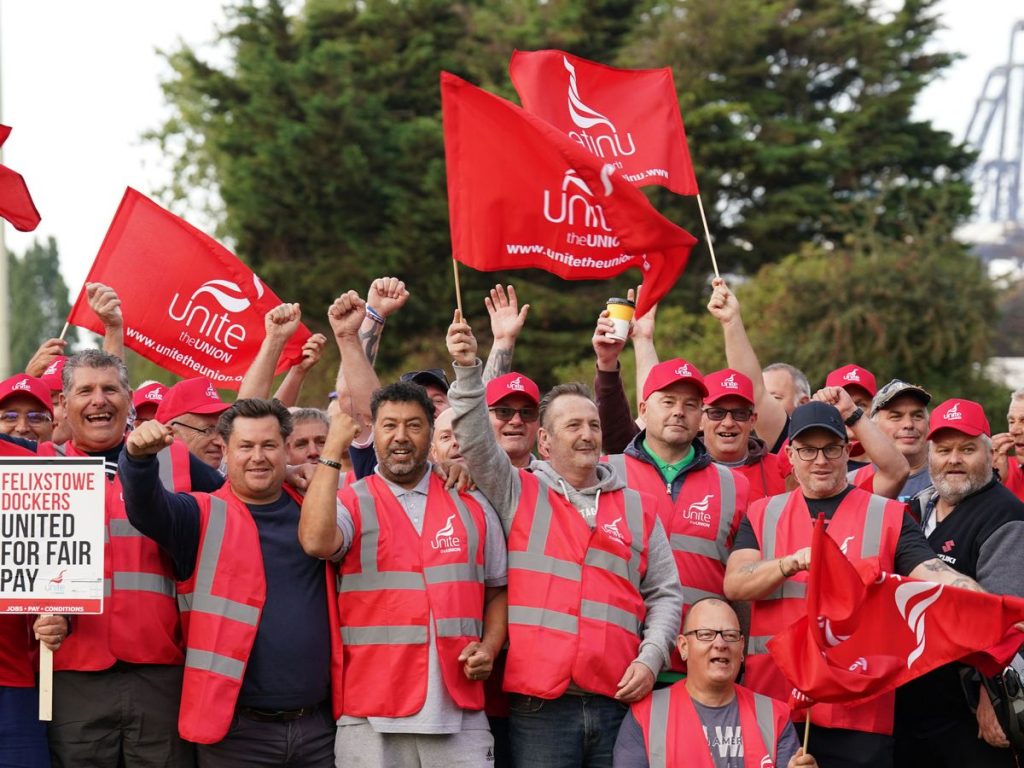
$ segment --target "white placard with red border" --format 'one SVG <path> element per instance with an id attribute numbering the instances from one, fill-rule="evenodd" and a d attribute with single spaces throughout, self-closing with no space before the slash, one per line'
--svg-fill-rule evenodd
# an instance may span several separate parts
<path id="1" fill-rule="evenodd" d="M 102 614 L 104 586 L 104 517 L 105 495 L 104 459 L 56 457 L 20 458 L 0 458 L 0 613 Z"/>

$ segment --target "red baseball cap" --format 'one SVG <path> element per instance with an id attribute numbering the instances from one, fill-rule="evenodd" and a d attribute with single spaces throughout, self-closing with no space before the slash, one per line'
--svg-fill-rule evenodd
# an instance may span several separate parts
<path id="1" fill-rule="evenodd" d="M 529 398 L 535 405 L 539 404 L 540 396 L 539 389 L 536 383 L 524 375 L 514 371 L 491 380 L 486 386 L 486 401 L 488 406 L 494 405 L 506 397 L 513 395 L 523 395 Z"/>
<path id="2" fill-rule="evenodd" d="M 701 373 L 694 365 L 680 358 L 676 358 L 660 363 L 652 368 L 645 382 L 643 389 L 643 398 L 645 402 L 652 394 L 680 381 L 694 384 L 704 398 L 708 395 L 708 390 Z"/>
<path id="3" fill-rule="evenodd" d="M 704 398 L 706 404 L 711 404 L 721 399 L 732 396 L 739 397 L 754 405 L 754 391 L 752 381 L 743 374 L 733 369 L 726 368 L 709 374 L 703 379 L 708 392 Z"/>
<path id="4" fill-rule="evenodd" d="M 50 392 L 59 392 L 63 390 L 62 373 L 64 366 L 68 359 L 66 356 L 57 356 L 45 370 L 40 378 L 49 388 Z"/>
<path id="5" fill-rule="evenodd" d="M 147 405 L 160 406 L 169 390 L 166 386 L 158 382 L 152 382 L 135 390 L 133 394 L 133 404 L 137 411 L 142 406 Z"/>
<path id="6" fill-rule="evenodd" d="M 927 439 L 931 440 L 936 433 L 943 429 L 952 429 L 972 437 L 984 434 L 991 437 L 991 428 L 983 409 L 981 405 L 973 401 L 957 398 L 953 398 L 944 402 L 934 409 L 930 415 L 929 428 Z"/>
<path id="7" fill-rule="evenodd" d="M 36 400 L 52 416 L 53 410 L 51 390 L 41 378 L 34 377 L 21 373 L 0 382 L 0 403 L 12 395 L 24 395 Z"/>
<path id="8" fill-rule="evenodd" d="M 218 414 L 228 409 L 231 405 L 221 401 L 216 389 L 210 380 L 203 376 L 179 382 L 167 390 L 157 411 L 156 420 L 165 424 L 186 413 L 209 414 Z"/>
<path id="9" fill-rule="evenodd" d="M 877 394 L 877 386 L 875 376 L 865 368 L 852 364 L 834 370 L 827 375 L 825 387 L 840 387 L 847 388 L 851 386 L 858 386 L 867 391 L 872 398 Z"/>

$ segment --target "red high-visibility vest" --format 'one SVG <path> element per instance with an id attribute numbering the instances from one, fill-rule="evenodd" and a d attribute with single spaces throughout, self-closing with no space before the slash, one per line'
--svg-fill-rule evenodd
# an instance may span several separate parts
<path id="1" fill-rule="evenodd" d="M 102 614 L 75 617 L 73 631 L 53 655 L 54 670 L 97 671 L 108 669 L 117 661 L 145 664 L 181 664 L 184 658 L 172 563 L 169 556 L 153 541 L 134 528 L 127 517 L 119 478 L 115 476 L 105 486 L 104 605 Z M 160 480 L 167 489 L 174 492 L 189 491 L 191 486 L 188 448 L 183 442 L 176 440 L 157 455 Z M 70 442 L 59 446 L 47 441 L 38 446 L 38 455 L 87 456 Z"/>
<path id="2" fill-rule="evenodd" d="M 508 607 L 509 645 L 504 682 L 505 691 L 552 699 L 564 693 L 571 681 L 588 691 L 614 697 L 617 685 L 629 664 L 637 658 L 646 606 L 638 588 L 646 572 L 649 539 L 655 523 L 654 499 L 630 489 L 601 493 L 593 531 L 571 503 L 532 474 L 521 470 L 522 491 L 508 538 Z"/>
<path id="3" fill-rule="evenodd" d="M 684 594 L 683 621 L 691 604 L 704 597 L 724 598 L 723 584 L 726 564 L 734 537 L 747 507 L 748 482 L 730 469 L 715 464 L 687 473 L 677 498 L 674 502 L 656 466 L 630 456 L 619 454 L 608 457 L 608 462 L 632 489 L 647 493 L 663 501 L 658 506 L 658 512 L 672 548 Z M 674 670 L 685 671 L 685 663 L 680 659 L 677 648 L 672 647 L 671 666 Z"/>
<path id="4" fill-rule="evenodd" d="M 893 572 L 895 554 L 906 505 L 854 487 L 850 490 L 829 522 L 827 532 L 840 546 L 851 561 L 877 559 L 881 568 L 888 572 Z M 792 688 L 768 654 L 766 643 L 775 635 L 806 614 L 805 600 L 808 572 L 802 571 L 784 582 L 773 594 L 753 602 L 744 683 L 751 689 L 775 698 L 788 701 Z M 768 560 L 788 555 L 811 544 L 813 523 L 802 493 L 797 491 L 760 500 L 750 506 L 748 517 L 759 542 L 762 559 Z M 892 732 L 894 693 L 874 698 L 864 705 L 815 703 L 811 710 L 811 721 L 822 726 L 888 734 Z"/>
<path id="5" fill-rule="evenodd" d="M 340 491 L 339 498 L 353 516 L 354 540 L 341 562 L 337 612 L 342 648 L 341 710 L 348 716 L 406 717 L 422 710 L 427 694 L 429 621 L 433 618 L 434 640 L 445 687 L 458 707 L 475 711 L 484 707 L 483 682 L 468 680 L 457 657 L 469 642 L 479 641 L 483 635 L 485 522 L 483 507 L 470 495 L 446 490 L 438 477 L 431 473 L 422 532 L 418 533 L 384 479 L 373 474 Z"/>
<path id="6" fill-rule="evenodd" d="M 778 494 L 784 493 L 786 489 L 786 476 L 790 470 L 785 470 L 777 454 L 765 453 L 754 463 L 733 467 L 733 472 L 746 478 L 749 486 L 748 504 L 758 499 Z"/>
<path id="7" fill-rule="evenodd" d="M 257 526 L 247 508 L 226 484 L 213 494 L 193 494 L 200 508 L 200 538 L 195 567 L 191 576 L 177 586 L 186 646 L 185 668 L 179 715 L 179 733 L 187 740 L 205 744 L 219 742 L 229 731 L 266 595 L 266 581 Z M 328 607 L 333 603 L 335 578 L 333 565 L 328 564 L 326 574 L 328 589 Z M 303 499 L 287 484 L 283 489 L 299 506 Z"/>
<path id="8" fill-rule="evenodd" d="M 650 768 L 672 768 L 676 766 L 686 766 L 694 768 L 714 768 L 707 736 L 684 682 L 680 681 L 667 688 L 657 690 L 639 702 L 632 705 L 632 712 L 643 732 Z M 790 721 L 788 705 L 735 684 L 736 697 L 738 701 L 745 768 L 774 768 L 777 758 L 776 750 L 779 736 Z"/>

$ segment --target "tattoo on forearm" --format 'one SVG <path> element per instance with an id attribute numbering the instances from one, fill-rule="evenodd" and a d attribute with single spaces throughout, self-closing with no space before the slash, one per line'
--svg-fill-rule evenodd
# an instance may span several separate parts
<path id="1" fill-rule="evenodd" d="M 359 338 L 364 350 L 365 355 L 371 366 L 375 364 L 375 360 L 378 352 L 380 339 L 383 327 L 381 324 L 374 323 L 373 327 L 359 332 Z"/>
<path id="2" fill-rule="evenodd" d="M 762 560 L 758 560 L 744 566 L 739 571 L 744 574 L 752 574 L 759 568 L 763 565 L 764 561 Z"/>
<path id="3" fill-rule="evenodd" d="M 952 570 L 941 561 L 937 559 L 933 559 L 925 562 L 923 565 L 926 570 L 933 572 L 939 572 Z"/>
<path id="4" fill-rule="evenodd" d="M 484 382 L 488 382 L 511 371 L 512 365 L 513 349 L 496 349 L 492 348 L 483 372 L 483 378 Z"/>

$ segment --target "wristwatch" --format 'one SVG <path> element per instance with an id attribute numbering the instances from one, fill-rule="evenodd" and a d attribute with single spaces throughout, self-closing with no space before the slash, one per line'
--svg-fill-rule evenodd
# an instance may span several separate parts
<path id="1" fill-rule="evenodd" d="M 857 406 L 852 413 L 843 421 L 847 427 L 852 427 L 863 417 L 864 413 L 863 409 Z"/>

